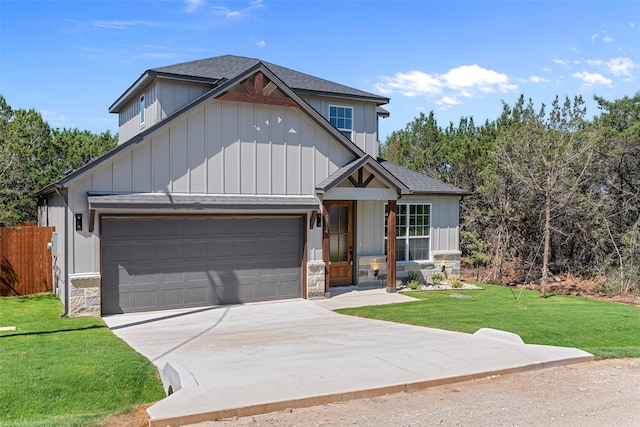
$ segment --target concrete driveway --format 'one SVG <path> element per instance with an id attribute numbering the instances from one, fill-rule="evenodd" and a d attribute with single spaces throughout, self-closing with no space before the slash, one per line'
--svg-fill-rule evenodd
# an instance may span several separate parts
<path id="1" fill-rule="evenodd" d="M 345 316 L 331 312 L 333 308 L 407 301 L 412 299 L 398 294 L 388 294 L 382 289 L 348 292 L 326 300 L 298 300 L 186 310 L 110 316 L 104 319 L 115 333 L 158 366 L 166 388 L 174 393 L 147 409 L 152 426 L 180 425 L 235 416 L 241 416 L 349 399 L 367 397 L 499 374 L 593 360 L 593 355 L 577 349 L 524 344 L 517 335 L 491 330 L 481 330 L 473 335 Z"/>

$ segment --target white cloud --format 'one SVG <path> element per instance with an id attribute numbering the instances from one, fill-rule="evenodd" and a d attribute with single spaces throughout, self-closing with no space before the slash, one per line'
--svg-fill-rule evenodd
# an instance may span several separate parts
<path id="1" fill-rule="evenodd" d="M 598 85 L 611 86 L 612 80 L 603 76 L 602 74 L 596 73 L 591 73 L 584 71 L 583 72 L 573 73 L 572 77 L 583 81 L 583 87 L 588 88 Z"/>
<path id="2" fill-rule="evenodd" d="M 552 63 L 553 62 L 559 65 L 563 66 L 567 66 L 568 64 L 568 62 L 564 60 L 560 59 L 552 59 Z"/>
<path id="3" fill-rule="evenodd" d="M 216 6 L 211 9 L 213 15 L 230 19 L 242 19 L 247 17 L 251 15 L 253 11 L 264 7 L 263 0 L 253 0 L 247 7 L 240 9 L 234 10 L 229 8 L 225 6 Z"/>
<path id="4" fill-rule="evenodd" d="M 600 59 L 591 59 L 584 61 L 590 66 L 603 69 L 617 77 L 623 77 L 632 78 L 632 71 L 636 68 L 640 67 L 640 63 L 633 62 L 630 58 L 624 57 L 617 57 L 608 61 L 604 61 Z"/>
<path id="5" fill-rule="evenodd" d="M 419 71 L 412 70 L 406 73 L 397 72 L 393 77 L 382 76 L 380 79 L 381 81 L 375 85 L 376 89 L 383 94 L 388 95 L 396 91 L 405 96 L 412 97 L 424 95 L 430 95 L 439 94 L 441 90 L 442 82 L 435 76 Z"/>
<path id="6" fill-rule="evenodd" d="M 263 47 L 266 46 L 266 41 L 264 40 L 260 40 L 255 44 L 259 47 Z"/>
<path id="7" fill-rule="evenodd" d="M 185 0 L 185 12 L 190 13 L 196 12 L 198 10 L 202 8 L 205 4 L 205 0 Z"/>
<path id="8" fill-rule="evenodd" d="M 619 57 L 611 60 L 605 63 L 610 72 L 616 76 L 622 76 L 631 77 L 632 70 L 639 67 L 639 64 L 634 62 L 630 59 L 625 57 Z"/>
<path id="9" fill-rule="evenodd" d="M 595 43 L 595 41 L 599 35 L 596 33 L 591 36 L 591 41 L 593 45 Z"/>
<path id="10" fill-rule="evenodd" d="M 457 105 L 461 104 L 462 103 L 455 98 L 456 97 L 445 96 L 440 99 L 436 101 L 436 105 L 437 105 L 443 109 L 444 109 Z"/>
<path id="11" fill-rule="evenodd" d="M 110 21 L 94 20 L 90 22 L 94 28 L 102 29 L 107 30 L 124 30 L 131 27 L 143 26 L 144 27 L 161 27 L 164 25 L 158 22 L 138 20 L 118 21 L 119 20 Z"/>
<path id="12" fill-rule="evenodd" d="M 526 79 L 520 79 L 519 81 L 523 83 L 544 83 L 549 82 L 549 80 L 543 77 L 535 75 L 533 75 Z"/>
<path id="13" fill-rule="evenodd" d="M 609 36 L 605 36 L 603 40 L 604 42 L 609 43 L 613 42 L 614 40 L 613 38 Z"/>
<path id="14" fill-rule="evenodd" d="M 506 74 L 483 68 L 475 64 L 462 66 L 451 69 L 446 74 L 427 73 L 415 70 L 404 73 L 398 72 L 391 76 L 380 76 L 375 88 L 381 94 L 390 95 L 396 92 L 408 97 L 424 96 L 429 98 L 438 96 L 437 105 L 443 109 L 461 104 L 460 97 L 475 97 L 482 94 L 511 91 L 517 89 L 517 85 L 513 84 Z"/>
<path id="15" fill-rule="evenodd" d="M 475 65 L 456 67 L 441 77 L 445 84 L 445 86 L 455 90 L 472 93 L 478 91 L 486 93 L 490 93 L 498 91 L 505 92 L 518 88 L 509 82 L 509 77 L 505 74 L 496 72 L 492 70 L 485 69 L 474 64 Z"/>

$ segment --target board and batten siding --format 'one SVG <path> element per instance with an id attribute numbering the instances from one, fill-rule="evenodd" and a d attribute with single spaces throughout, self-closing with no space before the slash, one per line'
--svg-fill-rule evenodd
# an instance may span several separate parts
<path id="1" fill-rule="evenodd" d="M 73 231 L 70 273 L 100 271 L 99 223 L 92 234 L 88 230 L 88 215 L 87 192 L 145 192 L 216 194 L 287 195 L 315 195 L 315 185 L 344 165 L 354 159 L 354 155 L 338 143 L 323 129 L 309 118 L 298 108 L 215 100 L 211 100 L 168 124 L 73 183 L 69 193 L 70 212 L 84 214 L 85 226 L 82 231 Z M 309 259 L 321 259 L 321 234 L 317 228 L 310 233 Z M 69 224 L 74 224 L 71 216 Z"/>
<path id="2" fill-rule="evenodd" d="M 357 146 L 375 159 L 379 154 L 379 148 L 377 130 L 377 107 L 375 103 L 367 102 L 360 102 L 336 98 L 332 98 L 308 96 L 301 97 L 325 118 L 329 121 L 329 105 L 335 105 L 353 108 L 353 141 Z"/>
<path id="3" fill-rule="evenodd" d="M 376 256 L 384 254 L 384 229 L 384 209 L 385 201 L 371 200 L 365 200 L 363 201 L 357 201 L 356 212 L 356 240 L 357 256 Z"/>
<path id="4" fill-rule="evenodd" d="M 221 194 L 315 195 L 315 185 L 340 167 L 354 159 L 353 154 L 330 138 L 329 134 L 309 119 L 297 108 L 212 100 L 159 130 L 92 173 L 91 191 L 150 192 Z"/>
<path id="5" fill-rule="evenodd" d="M 144 93 L 145 99 L 145 124 L 140 123 L 140 95 L 130 101 L 127 105 L 119 114 L 119 143 L 123 143 L 172 114 L 176 111 L 199 97 L 211 89 L 213 85 L 183 82 L 173 80 L 157 79 L 152 85 L 145 89 Z"/>

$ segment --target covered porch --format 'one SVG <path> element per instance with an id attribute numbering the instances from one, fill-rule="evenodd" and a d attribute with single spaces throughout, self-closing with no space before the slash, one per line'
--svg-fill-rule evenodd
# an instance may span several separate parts
<path id="1" fill-rule="evenodd" d="M 387 292 L 396 292 L 396 204 L 399 197 L 408 193 L 408 188 L 380 165 L 372 157 L 366 156 L 355 161 L 336 171 L 318 186 L 318 195 L 322 200 L 321 212 L 322 240 L 322 259 L 324 266 L 324 292 L 327 297 L 331 296 L 333 290 L 356 286 L 367 288 L 384 286 Z"/>

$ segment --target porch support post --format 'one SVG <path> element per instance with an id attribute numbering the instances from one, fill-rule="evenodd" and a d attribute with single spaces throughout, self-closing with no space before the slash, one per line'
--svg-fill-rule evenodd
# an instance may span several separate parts
<path id="1" fill-rule="evenodd" d="M 388 203 L 387 230 L 387 278 L 386 291 L 390 293 L 395 293 L 397 289 L 396 288 L 396 208 L 397 200 L 389 200 Z"/>

